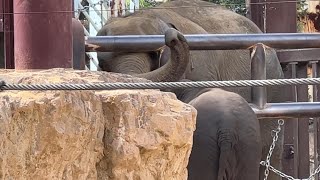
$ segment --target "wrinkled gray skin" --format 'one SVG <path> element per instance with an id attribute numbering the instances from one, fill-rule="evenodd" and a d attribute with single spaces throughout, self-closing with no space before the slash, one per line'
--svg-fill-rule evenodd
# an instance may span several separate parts
<path id="1" fill-rule="evenodd" d="M 187 66 L 189 63 L 190 56 L 189 51 L 189 47 L 183 35 L 175 29 L 173 28 L 167 28 L 165 31 L 165 42 L 166 48 L 170 49 L 170 57 L 167 63 L 161 67 L 151 72 L 139 73 L 131 74 L 134 76 L 148 79 L 152 81 L 176 81 L 182 78 L 186 70 Z M 121 60 L 130 62 L 130 55 L 123 55 Z M 146 56 L 140 55 L 144 57 Z M 126 64 L 126 62 L 122 63 Z"/>
<path id="2" fill-rule="evenodd" d="M 139 11 L 126 17 L 113 18 L 98 32 L 97 36 L 120 35 L 142 35 L 163 34 L 168 28 L 173 27 L 184 34 L 229 33 L 262 33 L 254 23 L 245 17 L 237 14 L 223 7 L 199 0 L 175 0 L 163 4 L 159 7 L 174 7 L 185 6 L 180 8 L 154 9 Z M 193 81 L 208 80 L 236 80 L 251 79 L 250 70 L 251 64 L 249 50 L 230 50 L 226 51 L 190 51 L 190 62 L 183 78 L 189 79 Z M 151 72 L 163 65 L 167 63 L 171 53 L 168 48 L 163 48 L 162 51 L 143 53 L 121 53 L 117 52 L 111 53 L 98 53 L 99 65 L 102 70 L 127 74 L 137 74 Z M 277 127 L 277 119 L 273 120 L 267 120 L 261 119 L 260 123 L 262 142 L 263 147 L 262 160 L 265 160 L 270 146 L 272 142 L 271 131 Z M 279 62 L 274 50 L 267 49 L 266 57 L 267 67 L 267 79 L 273 79 L 283 78 L 283 73 Z M 283 131 L 282 131 L 271 159 L 271 164 L 278 169 L 282 169 L 280 162 L 282 154 Z M 268 87 L 268 102 L 283 102 L 287 100 L 282 97 L 283 88 L 277 87 Z M 245 98 L 248 102 L 251 102 L 251 88 L 224 88 L 240 95 Z M 157 81 L 174 81 L 178 78 L 174 73 L 171 79 L 157 79 Z M 282 179 L 270 172 L 269 180 Z M 260 175 L 263 176 L 264 167 L 261 167 Z"/>
<path id="3" fill-rule="evenodd" d="M 193 145 L 188 164 L 188 180 L 254 180 L 259 179 L 259 165 L 261 158 L 262 148 L 259 123 L 255 114 L 246 101 L 240 95 L 217 88 L 208 88 L 206 89 L 196 89 L 176 90 L 176 94 L 182 101 L 191 105 L 197 110 L 197 118 L 196 129 L 193 138 Z"/>

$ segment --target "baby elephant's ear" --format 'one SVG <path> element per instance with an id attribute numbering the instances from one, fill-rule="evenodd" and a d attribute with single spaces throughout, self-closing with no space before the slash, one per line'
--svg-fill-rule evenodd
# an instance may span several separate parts
<path id="1" fill-rule="evenodd" d="M 175 29 L 179 31 L 179 30 L 175 25 L 171 23 L 167 23 L 168 26 Z"/>

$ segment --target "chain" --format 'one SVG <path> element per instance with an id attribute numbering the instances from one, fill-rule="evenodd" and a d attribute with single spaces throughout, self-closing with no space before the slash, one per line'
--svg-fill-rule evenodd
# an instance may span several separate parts
<path id="1" fill-rule="evenodd" d="M 313 172 L 308 179 L 309 180 L 311 180 L 312 176 L 313 177 L 320 172 L 320 164 L 315 171 L 314 170 L 314 174 Z"/>
<path id="2" fill-rule="evenodd" d="M 272 130 L 273 134 L 274 133 L 273 137 L 273 141 L 270 147 L 269 152 L 266 159 L 265 163 L 264 163 L 266 167 L 264 174 L 265 176 L 264 180 L 267 180 L 267 178 L 269 174 L 270 160 L 274 149 L 276 144 L 274 143 L 276 143 L 278 139 L 278 135 L 281 130 L 281 126 L 284 124 L 284 120 L 283 119 L 279 119 L 278 122 L 278 126 L 276 130 Z"/>
<path id="3" fill-rule="evenodd" d="M 282 172 L 270 165 L 270 161 L 273 151 L 275 147 L 275 143 L 277 142 L 278 138 L 278 134 L 279 134 L 281 130 L 281 126 L 284 125 L 284 121 L 283 119 L 279 119 L 278 122 L 278 126 L 276 130 L 272 130 L 273 141 L 270 147 L 269 152 L 265 161 L 261 161 L 260 164 L 261 165 L 266 167 L 264 174 L 265 175 L 264 180 L 267 180 L 269 173 L 270 170 L 274 172 L 276 174 L 283 178 L 285 178 L 289 180 L 311 180 L 316 174 L 320 173 L 320 164 L 317 168 L 307 179 L 297 179 Z"/>

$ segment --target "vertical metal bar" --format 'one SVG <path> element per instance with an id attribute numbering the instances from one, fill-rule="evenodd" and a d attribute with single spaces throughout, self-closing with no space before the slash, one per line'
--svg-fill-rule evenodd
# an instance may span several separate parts
<path id="1" fill-rule="evenodd" d="M 295 162 L 294 155 L 294 135 L 293 130 L 294 132 L 295 119 L 291 118 L 290 119 L 286 119 L 284 126 L 284 140 L 282 162 L 282 169 L 285 174 L 296 177 L 295 174 L 295 168 L 296 164 L 293 163 Z M 292 65 L 287 65 L 285 66 L 287 67 L 283 68 L 284 72 L 284 76 L 287 80 L 288 79 L 292 78 Z M 293 88 L 291 87 L 282 87 L 287 90 L 285 94 L 282 95 L 286 98 L 285 99 L 293 101 L 292 100 L 293 95 L 292 92 L 294 91 L 289 91 Z M 286 177 L 282 179 L 286 180 Z"/>
<path id="2" fill-rule="evenodd" d="M 247 11 L 246 16 L 248 19 L 252 19 L 251 14 L 251 7 L 250 3 L 251 5 L 251 0 L 245 0 L 246 8 Z"/>
<path id="3" fill-rule="evenodd" d="M 14 4 L 14 25 L 16 29 L 14 36 L 15 43 L 14 50 L 16 69 L 39 69 L 62 68 L 72 68 L 72 19 L 72 1 L 70 0 L 57 1 L 39 0 L 13 0 Z M 57 11 L 66 11 L 59 13 L 53 13 Z M 43 12 L 41 13 L 29 13 L 31 12 Z"/>
<path id="4" fill-rule="evenodd" d="M 266 78 L 266 71 L 265 52 L 264 45 L 260 43 L 257 43 L 251 51 L 251 79 L 254 80 L 265 80 Z M 252 103 L 254 103 L 258 108 L 262 109 L 264 108 L 266 103 L 267 103 L 267 94 L 266 87 L 252 87 Z"/>
<path id="5" fill-rule="evenodd" d="M 2 0 L 0 2 L 0 68 L 4 68 L 5 67 L 4 56 L 4 38 L 3 25 L 4 27 L 3 20 L 4 22 L 3 17 L 3 11 L 4 13 L 3 9 L 4 1 Z"/>
<path id="6" fill-rule="evenodd" d="M 4 54 L 5 56 L 4 45 L 4 33 L 2 32 L 0 32 L 0 67 L 1 69 L 5 68 L 5 58 Z"/>
<path id="7" fill-rule="evenodd" d="M 313 121 L 314 145 L 314 169 L 315 169 L 319 166 L 318 155 L 318 118 L 314 118 Z M 314 61 L 310 62 L 312 66 L 312 77 L 315 78 L 317 77 L 318 69 L 317 70 L 318 62 L 319 61 Z M 317 85 L 313 85 L 313 102 L 316 102 L 318 98 L 317 95 Z M 315 180 L 319 180 L 319 176 L 318 173 L 315 177 Z"/>
<path id="8" fill-rule="evenodd" d="M 299 164 L 299 136 L 298 123 L 298 119 L 295 118 L 294 121 L 293 129 L 294 143 L 294 176 L 297 177 L 298 177 L 299 173 L 299 168 L 298 170 Z M 296 69 L 297 63 L 290 63 L 292 71 L 291 78 L 293 79 L 297 77 L 297 71 Z M 296 86 L 292 86 L 292 91 L 293 99 L 291 99 L 295 102 L 297 102 L 298 98 L 297 97 L 297 88 Z"/>
<path id="9" fill-rule="evenodd" d="M 84 42 L 84 29 L 82 25 L 77 19 L 73 18 L 72 20 L 73 38 L 73 69 L 84 70 L 85 70 L 85 47 Z"/>
<path id="10" fill-rule="evenodd" d="M 319 157 L 320 153 L 320 128 L 319 117 L 317 120 L 318 122 L 316 128 L 315 126 L 317 133 L 317 147 L 315 147 L 317 150 L 318 157 L 317 158 L 317 162 L 319 163 L 318 166 L 320 163 L 320 155 Z M 316 95 L 317 97 L 316 101 L 320 101 L 320 96 L 319 85 L 317 86 L 317 90 L 316 94 L 318 95 Z M 317 66 L 318 66 L 317 69 L 317 77 L 320 77 L 320 71 L 318 69 L 320 68 L 320 64 L 318 61 Z M 319 177 L 319 173 L 316 177 L 319 179 L 320 179 Z M 316 165 L 315 168 L 317 168 Z"/>
<path id="11" fill-rule="evenodd" d="M 309 140 L 309 118 L 299 118 L 298 121 L 298 136 L 299 140 L 298 145 L 299 151 L 297 155 L 299 156 L 299 174 L 298 178 L 305 178 L 309 177 L 310 171 Z M 300 85 L 297 87 L 298 97 L 298 101 L 300 102 L 304 102 L 308 101 L 308 85 Z M 299 63 L 299 65 L 297 71 L 297 78 L 307 78 L 307 72 L 308 64 L 306 63 Z"/>
<path id="12" fill-rule="evenodd" d="M 11 0 L 4 0 L 4 13 L 5 13 L 3 17 L 4 17 L 4 33 L 5 51 L 5 68 L 8 69 L 13 69 L 15 68 L 14 59 L 14 35 L 13 16 L 13 1 Z"/>
<path id="13" fill-rule="evenodd" d="M 0 2 L 0 33 L 4 32 L 3 31 L 3 16 L 4 8 L 3 10 L 4 5 L 4 1 L 2 0 Z"/>

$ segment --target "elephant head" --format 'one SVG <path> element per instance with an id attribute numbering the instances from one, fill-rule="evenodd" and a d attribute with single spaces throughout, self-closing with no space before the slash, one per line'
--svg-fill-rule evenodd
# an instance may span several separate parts
<path id="1" fill-rule="evenodd" d="M 165 23 L 160 19 L 141 17 L 121 17 L 110 20 L 97 34 L 97 36 L 124 35 L 150 35 L 165 34 L 165 46 L 156 52 L 137 53 L 135 52 L 101 52 L 97 53 L 101 70 L 106 71 L 132 75 L 138 77 L 145 78 L 155 82 L 166 81 L 176 81 L 182 78 L 186 70 L 189 63 L 189 47 L 183 35 L 171 24 Z M 166 61 L 165 65 L 160 65 L 160 62 Z M 169 58 L 164 61 L 163 58 Z M 169 53 L 165 51 L 171 51 Z"/>

